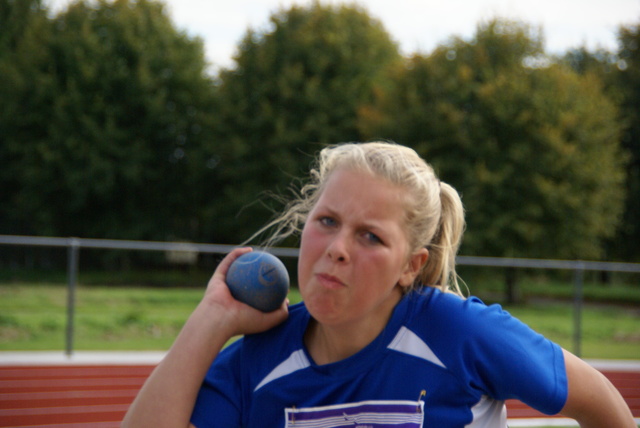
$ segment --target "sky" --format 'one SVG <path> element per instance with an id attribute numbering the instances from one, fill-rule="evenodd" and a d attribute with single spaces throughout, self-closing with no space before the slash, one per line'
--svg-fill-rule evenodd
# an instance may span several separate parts
<path id="1" fill-rule="evenodd" d="M 613 51 L 617 48 L 616 33 L 621 25 L 640 25 L 640 0 L 363 0 L 355 1 L 321 0 L 325 4 L 360 4 L 374 18 L 380 20 L 393 40 L 397 42 L 403 54 L 428 53 L 454 35 L 468 40 L 474 35 L 478 24 L 494 18 L 516 19 L 542 29 L 547 53 L 563 53 L 572 48 L 584 46 L 590 50 L 601 48 Z M 207 58 L 213 68 L 232 67 L 236 48 L 248 28 L 263 30 L 268 28 L 269 18 L 274 12 L 292 5 L 310 5 L 314 0 L 163 0 L 169 15 L 178 29 L 203 39 Z M 62 9 L 73 0 L 44 0 L 55 13 Z"/>

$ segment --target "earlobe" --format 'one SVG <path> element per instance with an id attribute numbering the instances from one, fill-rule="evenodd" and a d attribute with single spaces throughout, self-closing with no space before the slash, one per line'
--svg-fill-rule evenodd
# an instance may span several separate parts
<path id="1" fill-rule="evenodd" d="M 407 287 L 411 285 L 427 261 L 429 256 L 429 252 L 426 248 L 422 248 L 411 255 L 407 264 L 405 272 L 402 275 L 399 281 L 399 284 L 404 287 Z"/>

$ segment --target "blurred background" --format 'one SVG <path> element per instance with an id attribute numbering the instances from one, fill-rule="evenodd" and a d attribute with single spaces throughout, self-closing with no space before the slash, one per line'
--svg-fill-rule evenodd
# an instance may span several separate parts
<path id="1" fill-rule="evenodd" d="M 520 1 L 480 9 L 481 2 L 453 2 L 443 10 L 426 2 L 399 2 L 394 15 L 380 2 L 363 3 L 319 2 L 238 2 L 234 13 L 212 2 L 0 0 L 0 235 L 66 237 L 239 245 L 283 207 L 283 199 L 302 184 L 314 154 L 329 143 L 388 139 L 413 147 L 461 194 L 469 222 L 460 254 L 470 256 L 639 263 L 640 251 L 640 3 L 616 1 L 597 11 L 590 2 L 555 2 L 531 11 Z M 220 255 L 198 252 L 95 249 L 81 250 L 78 278 L 78 348 L 166 349 L 197 300 Z M 48 349 L 61 346 L 64 335 L 68 254 L 66 247 L 0 245 L 0 349 Z M 501 303 L 560 343 L 572 341 L 571 301 L 575 295 L 574 271 L 463 266 L 460 273 L 472 293 L 490 302 Z M 584 295 L 595 331 L 586 355 L 635 359 L 640 353 L 640 275 L 604 270 L 586 273 Z M 170 315 L 154 314 L 164 304 Z M 289 270 L 295 272 L 295 258 L 288 258 Z M 296 247 L 295 238 L 282 245 Z"/>

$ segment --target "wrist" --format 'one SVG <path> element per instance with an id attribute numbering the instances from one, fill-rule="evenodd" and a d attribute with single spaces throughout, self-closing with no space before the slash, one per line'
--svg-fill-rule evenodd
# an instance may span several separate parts
<path id="1" fill-rule="evenodd" d="M 210 336 L 208 340 L 223 341 L 224 343 L 232 337 L 236 335 L 236 330 L 233 311 L 226 307 L 216 302 L 209 302 L 205 299 L 200 302 L 191 315 L 187 322 L 198 328 Z"/>

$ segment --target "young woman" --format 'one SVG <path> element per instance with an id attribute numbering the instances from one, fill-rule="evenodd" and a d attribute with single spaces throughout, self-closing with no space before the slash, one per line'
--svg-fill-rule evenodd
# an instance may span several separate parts
<path id="1" fill-rule="evenodd" d="M 439 181 L 432 169 L 411 149 L 390 143 L 342 144 L 324 149 L 301 195 L 272 226 L 276 226 L 275 240 L 299 231 L 301 238 L 298 270 L 299 288 L 305 302 L 288 308 L 286 303 L 273 313 L 262 313 L 232 299 L 224 279 L 232 260 L 251 249 L 234 250 L 219 264 L 203 297 L 167 355 L 152 374 L 127 413 L 123 426 L 184 427 L 341 427 L 346 426 L 461 427 L 506 427 L 505 399 L 517 398 L 547 414 L 561 413 L 579 421 L 582 427 L 637 427 L 622 397 L 605 377 L 578 358 L 538 334 L 496 306 L 486 306 L 476 298 L 463 298 L 457 283 L 455 259 L 464 228 L 464 214 L 459 196 L 452 187 Z M 222 351 L 224 344 L 234 335 L 246 335 Z"/>

